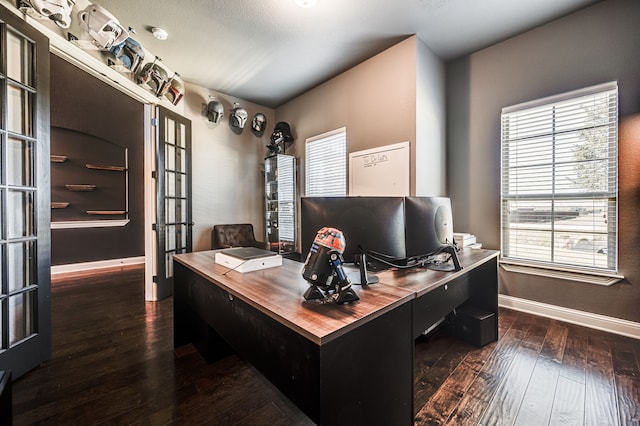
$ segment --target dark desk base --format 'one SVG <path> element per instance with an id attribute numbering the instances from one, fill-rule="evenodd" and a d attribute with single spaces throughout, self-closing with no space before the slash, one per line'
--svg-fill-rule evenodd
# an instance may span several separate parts
<path id="1" fill-rule="evenodd" d="M 452 281 L 429 292 L 413 300 L 413 335 L 415 339 L 431 326 L 463 304 L 469 305 L 475 311 L 482 311 L 487 314 L 494 314 L 488 321 L 492 324 L 484 324 L 485 329 L 489 329 L 488 335 L 482 340 L 478 335 L 469 336 L 469 342 L 475 344 L 481 343 L 485 344 L 497 340 L 498 322 L 497 324 L 498 312 L 497 267 L 497 259 L 494 258 L 483 264 L 466 272 Z"/>
<path id="2" fill-rule="evenodd" d="M 413 423 L 413 338 L 411 334 L 411 304 L 407 303 L 323 345 L 317 345 L 213 284 L 179 263 L 174 263 L 175 282 L 174 307 L 174 343 L 176 347 L 194 341 L 208 361 L 224 355 L 229 346 L 253 365 L 314 421 L 320 424 L 370 425 L 377 424 L 409 425 Z"/>
<path id="3" fill-rule="evenodd" d="M 275 291 L 273 285 L 294 286 L 300 284 L 290 276 L 297 268 L 283 268 L 282 273 L 268 275 L 270 279 L 240 280 L 225 279 L 209 272 L 196 273 L 180 261 L 187 261 L 199 265 L 198 271 L 210 271 L 207 255 L 186 255 L 174 264 L 174 343 L 176 347 L 193 341 L 209 362 L 234 351 L 253 365 L 315 422 L 322 425 L 413 425 L 413 356 L 415 339 L 432 326 L 463 304 L 487 314 L 481 325 L 486 336 L 482 338 L 474 331 L 465 336 L 483 345 L 497 339 L 497 251 L 469 251 L 463 256 L 464 268 L 462 272 L 451 273 L 390 271 L 381 273 L 381 282 L 378 297 L 388 294 L 400 301 L 390 309 L 380 310 L 375 304 L 369 311 L 363 310 L 359 322 L 347 320 L 348 328 L 334 323 L 326 334 L 316 333 L 327 320 L 337 321 L 328 310 L 321 314 L 297 315 L 306 324 L 301 330 L 289 322 L 280 322 L 281 316 L 269 316 L 278 310 L 264 292 L 274 291 L 282 298 L 288 293 Z M 299 312 L 300 304 L 288 301 L 287 312 Z M 245 286 L 262 286 L 262 292 L 253 294 Z M 245 298 L 235 297 L 228 288 Z"/>

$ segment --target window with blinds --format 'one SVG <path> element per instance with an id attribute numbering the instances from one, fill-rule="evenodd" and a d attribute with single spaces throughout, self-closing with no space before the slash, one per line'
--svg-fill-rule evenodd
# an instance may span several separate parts
<path id="1" fill-rule="evenodd" d="M 617 273 L 617 158 L 618 90 L 615 82 L 588 88 L 503 109 L 501 119 L 502 169 L 501 186 L 501 248 L 503 260 L 530 263 L 534 266 L 545 266 L 586 272 Z"/>
<path id="2" fill-rule="evenodd" d="M 305 161 L 305 194 L 308 197 L 325 196 L 346 196 L 346 166 L 347 162 L 346 139 L 346 128 L 343 127 L 306 140 Z"/>

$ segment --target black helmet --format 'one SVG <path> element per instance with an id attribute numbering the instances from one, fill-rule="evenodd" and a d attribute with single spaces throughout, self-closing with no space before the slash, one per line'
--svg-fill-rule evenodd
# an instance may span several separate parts
<path id="1" fill-rule="evenodd" d="M 293 141 L 293 136 L 292 136 L 289 124 L 281 121 L 276 124 L 272 133 L 271 138 L 271 143 L 274 144 L 289 143 Z"/>

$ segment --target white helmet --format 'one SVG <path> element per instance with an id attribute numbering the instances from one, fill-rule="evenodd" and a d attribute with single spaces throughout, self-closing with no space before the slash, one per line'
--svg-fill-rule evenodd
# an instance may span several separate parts
<path id="1" fill-rule="evenodd" d="M 257 135 L 262 135 L 265 129 L 266 125 L 266 116 L 262 113 L 256 113 L 253 118 L 252 121 L 252 131 Z"/>
<path id="2" fill-rule="evenodd" d="M 90 5 L 79 13 L 80 27 L 92 36 L 97 43 L 104 49 L 110 49 L 113 45 L 117 45 L 125 41 L 129 35 L 128 32 L 110 12 L 98 5 Z"/>
<path id="3" fill-rule="evenodd" d="M 231 112 L 231 118 L 230 116 L 231 125 L 239 129 L 244 129 L 248 116 L 247 111 L 236 103 L 234 103 L 235 108 Z"/>
<path id="4" fill-rule="evenodd" d="M 22 0 L 18 2 L 20 10 L 36 19 L 44 19 L 48 18 L 54 22 L 59 26 L 63 28 L 69 28 L 71 21 L 71 15 L 72 9 L 75 3 L 75 0 Z"/>

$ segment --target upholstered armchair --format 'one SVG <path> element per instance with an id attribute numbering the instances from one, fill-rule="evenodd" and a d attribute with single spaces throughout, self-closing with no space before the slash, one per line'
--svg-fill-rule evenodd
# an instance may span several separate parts
<path id="1" fill-rule="evenodd" d="M 266 243 L 255 240 L 253 225 L 251 224 L 223 224 L 221 225 L 214 225 L 211 235 L 211 248 L 215 249 L 235 247 L 255 247 L 263 249 L 267 249 Z"/>

